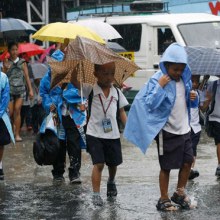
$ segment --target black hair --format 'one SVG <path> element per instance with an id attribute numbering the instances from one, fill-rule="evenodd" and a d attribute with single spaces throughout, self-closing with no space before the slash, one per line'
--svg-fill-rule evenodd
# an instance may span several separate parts
<path id="1" fill-rule="evenodd" d="M 104 64 L 100 65 L 98 64 L 94 64 L 94 71 L 96 72 L 100 72 L 98 71 L 102 70 L 102 68 Z"/>
<path id="2" fill-rule="evenodd" d="M 94 66 L 94 70 L 95 72 L 99 72 L 102 68 L 102 65 L 96 64 Z"/>
<path id="3" fill-rule="evenodd" d="M 178 63 L 165 61 L 164 64 L 164 65 L 166 69 L 170 67 L 169 66 L 176 64 L 180 64 L 187 65 L 184 63 Z"/>
<path id="4" fill-rule="evenodd" d="M 191 79 L 196 80 L 198 82 L 200 82 L 200 75 L 192 75 Z"/>
<path id="5" fill-rule="evenodd" d="M 18 44 L 19 43 L 12 41 L 8 43 L 8 51 L 10 51 L 11 50 L 13 46 L 17 46 L 18 48 Z"/>

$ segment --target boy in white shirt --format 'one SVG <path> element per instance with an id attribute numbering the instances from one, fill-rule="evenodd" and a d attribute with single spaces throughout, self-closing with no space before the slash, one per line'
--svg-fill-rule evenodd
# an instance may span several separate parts
<path id="1" fill-rule="evenodd" d="M 191 180 L 199 176 L 199 172 L 198 171 L 194 169 L 197 153 L 197 146 L 199 142 L 201 134 L 201 126 L 199 122 L 199 105 L 198 108 L 191 108 L 191 118 L 190 122 L 191 130 L 191 137 L 193 152 L 194 157 L 194 161 L 193 161 L 189 177 L 189 180 Z M 198 92 L 200 76 L 198 75 L 194 75 L 191 77 L 192 83 L 192 89 L 196 92 L 198 97 L 199 97 L 199 92 Z"/>
<path id="2" fill-rule="evenodd" d="M 115 183 L 115 179 L 117 168 L 122 162 L 122 156 L 119 130 L 117 122 L 117 102 L 119 102 L 120 119 L 125 125 L 127 118 L 126 114 L 124 110 L 124 106 L 128 105 L 128 102 L 123 94 L 120 90 L 115 88 L 112 84 L 114 80 L 115 69 L 115 65 L 113 62 L 102 65 L 95 65 L 95 70 L 94 74 L 97 79 L 97 83 L 93 86 L 86 84 L 83 85 L 83 93 L 84 97 L 88 98 L 93 90 L 93 96 L 91 106 L 91 112 L 87 127 L 87 151 L 91 154 L 93 165 L 92 177 L 93 195 L 93 201 L 94 205 L 103 206 L 103 201 L 100 194 L 101 177 L 105 162 L 108 167 L 109 172 L 109 176 L 107 186 L 107 197 L 117 196 L 117 189 Z"/>

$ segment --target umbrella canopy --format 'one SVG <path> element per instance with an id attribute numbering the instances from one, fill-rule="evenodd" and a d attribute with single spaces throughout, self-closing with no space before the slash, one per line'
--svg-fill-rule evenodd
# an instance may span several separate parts
<path id="1" fill-rule="evenodd" d="M 185 48 L 188 55 L 188 63 L 191 69 L 192 74 L 195 75 L 220 75 L 220 51 L 216 49 L 211 48 L 199 47 L 195 47 L 187 46 Z"/>
<path id="2" fill-rule="evenodd" d="M 46 59 L 46 56 L 56 49 L 56 47 L 54 43 L 53 45 L 52 45 L 46 49 L 45 49 L 43 54 L 40 56 L 39 62 L 43 63 Z"/>
<path id="3" fill-rule="evenodd" d="M 43 77 L 46 73 L 48 70 L 48 66 L 42 63 L 32 63 L 31 65 L 33 73 L 34 79 L 39 79 L 43 78 Z"/>
<path id="4" fill-rule="evenodd" d="M 2 61 L 9 58 L 10 56 L 10 55 L 7 50 L 3 52 L 0 56 L 0 61 Z"/>
<path id="5" fill-rule="evenodd" d="M 135 63 L 115 53 L 104 45 L 102 45 L 94 41 L 88 39 L 86 38 L 78 37 L 68 45 L 66 54 L 64 62 L 50 62 L 52 73 L 52 87 L 61 84 L 65 82 L 70 82 L 73 74 L 78 74 L 80 81 L 92 84 L 96 82 L 96 79 L 94 75 L 94 64 L 98 64 L 100 65 L 112 62 L 116 63 L 115 64 L 115 83 L 121 87 L 124 81 L 139 68 Z M 80 72 L 81 74 L 77 73 Z"/>
<path id="6" fill-rule="evenodd" d="M 77 23 L 92 30 L 96 33 L 101 37 L 106 40 L 110 40 L 115 39 L 122 38 L 122 37 L 114 27 L 113 27 L 109 24 L 105 22 L 97 20 L 91 19 L 87 19 L 89 20 L 78 20 Z M 76 21 L 69 21 L 69 23 L 76 23 Z"/>
<path id="7" fill-rule="evenodd" d="M 102 38 L 92 31 L 85 27 L 83 27 L 77 24 L 65 23 L 59 22 L 55 22 L 57 23 L 51 23 L 43 27 L 31 37 L 42 41 L 48 41 L 64 43 L 64 40 L 67 39 L 74 39 L 78 36 L 80 36 L 91 39 L 100 43 L 103 43 L 104 45 L 105 41 Z"/>
<path id="8" fill-rule="evenodd" d="M 33 26 L 22 20 L 13 18 L 3 18 L 1 19 L 0 20 L 0 32 L 2 32 L 4 36 L 8 36 L 10 37 L 17 36 L 21 36 L 30 35 L 28 34 L 32 33 L 36 32 L 36 30 Z"/>
<path id="9" fill-rule="evenodd" d="M 37 45 L 33 43 L 20 43 L 18 48 L 18 52 L 19 54 L 24 53 L 26 53 L 30 58 L 30 56 L 34 56 L 40 54 L 42 54 L 44 51 L 44 49 L 38 45 Z"/>
<path id="10" fill-rule="evenodd" d="M 122 52 L 126 52 L 127 50 L 119 44 L 116 42 L 107 42 L 107 45 L 106 46 L 115 52 L 119 53 Z"/>

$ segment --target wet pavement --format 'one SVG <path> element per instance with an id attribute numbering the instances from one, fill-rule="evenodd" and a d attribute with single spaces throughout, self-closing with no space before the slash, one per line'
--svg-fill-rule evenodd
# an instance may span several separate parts
<path id="1" fill-rule="evenodd" d="M 200 173 L 200 177 L 188 183 L 187 192 L 191 198 L 197 201 L 198 205 L 198 209 L 187 211 L 180 211 L 173 213 L 168 213 L 158 212 L 155 207 L 159 196 L 159 187 L 158 182 L 159 166 L 157 158 L 156 145 L 154 144 L 149 148 L 146 155 L 143 155 L 140 150 L 123 140 L 123 155 L 124 163 L 119 167 L 117 177 L 118 195 L 116 201 L 110 201 L 106 200 L 106 183 L 108 175 L 106 168 L 104 171 L 101 189 L 101 193 L 105 203 L 103 207 L 94 207 L 91 202 L 91 186 L 90 177 L 92 166 L 89 155 L 83 151 L 83 159 L 81 172 L 83 184 L 79 185 L 70 185 L 66 171 L 65 176 L 65 183 L 57 185 L 53 183 L 52 179 L 50 166 L 41 167 L 35 164 L 32 154 L 32 144 L 34 137 L 29 134 L 26 134 L 22 143 L 18 143 L 14 146 L 10 145 L 6 147 L 3 164 L 4 163 L 5 181 L 0 182 L 0 219 L 53 219 L 108 220 L 155 220 L 159 219 L 166 220 L 171 220 L 175 219 L 182 220 L 214 220 L 220 219 L 220 183 L 214 175 L 217 163 L 216 154 L 216 149 L 212 140 L 203 135 L 198 150 L 198 156 L 196 166 Z M 173 193 L 177 179 L 177 170 L 171 172 L 170 187 L 170 195 Z"/>

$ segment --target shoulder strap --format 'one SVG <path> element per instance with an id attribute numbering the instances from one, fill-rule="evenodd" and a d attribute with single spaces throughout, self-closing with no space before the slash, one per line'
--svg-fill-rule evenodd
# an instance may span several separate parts
<path id="1" fill-rule="evenodd" d="M 89 95 L 88 100 L 88 119 L 90 117 L 91 113 L 91 109 L 92 103 L 94 92 L 93 91 L 93 87 Z"/>
<path id="2" fill-rule="evenodd" d="M 218 80 L 214 81 L 212 89 L 212 96 L 211 107 L 209 111 L 208 112 L 209 116 L 214 110 L 215 104 L 215 99 L 217 88 L 217 84 Z"/>
<path id="3" fill-rule="evenodd" d="M 116 113 L 117 117 L 117 121 L 120 117 L 120 113 L 119 102 L 120 97 L 119 93 L 118 88 L 114 86 L 117 92 L 118 97 L 117 104 L 117 115 Z"/>
<path id="4" fill-rule="evenodd" d="M 117 87 L 115 86 L 114 86 L 117 92 L 118 98 L 117 103 L 117 107 L 116 118 L 119 130 L 120 130 L 120 112 L 119 103 L 120 99 L 119 101 L 120 98 L 119 91 Z"/>
<path id="5" fill-rule="evenodd" d="M 25 63 L 27 62 L 23 59 L 19 59 L 19 61 L 15 64 L 21 68 L 21 66 Z"/>

